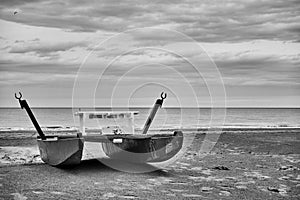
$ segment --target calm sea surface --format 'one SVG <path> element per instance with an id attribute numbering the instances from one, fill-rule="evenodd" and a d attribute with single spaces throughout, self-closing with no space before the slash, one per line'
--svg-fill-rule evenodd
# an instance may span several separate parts
<path id="1" fill-rule="evenodd" d="M 221 109 L 199 108 L 186 108 L 182 109 L 178 108 L 161 108 L 157 114 L 151 126 L 152 129 L 185 128 L 195 128 L 215 126 L 222 127 L 300 127 L 300 108 L 233 108 Z M 41 127 L 53 126 L 70 127 L 74 127 L 78 126 L 78 119 L 73 115 L 79 109 L 65 108 L 34 108 L 33 111 Z M 25 129 L 33 127 L 26 111 L 19 108 L 0 108 L 0 130 L 19 129 Z M 147 108 L 130 108 L 131 111 L 138 111 L 140 114 L 135 116 L 135 126 L 137 129 L 142 128 L 151 109 Z M 96 119 L 87 119 L 86 122 L 87 127 L 95 127 L 99 126 Z M 101 111 L 108 110 L 107 108 L 99 108 L 95 110 Z M 115 110 L 129 110 L 124 108 L 120 109 L 112 109 Z M 84 110 L 91 110 L 89 109 L 81 109 Z"/>

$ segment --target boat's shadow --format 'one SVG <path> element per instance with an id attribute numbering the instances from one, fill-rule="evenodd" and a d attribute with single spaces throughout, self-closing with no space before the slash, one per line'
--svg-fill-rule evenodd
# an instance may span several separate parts
<path id="1" fill-rule="evenodd" d="M 169 174 L 165 171 L 150 164 L 144 163 L 134 163 L 117 160 L 106 158 L 100 158 L 102 159 L 97 159 L 83 160 L 80 164 L 76 166 L 60 168 L 63 170 L 69 173 L 84 174 L 103 173 L 107 173 L 111 172 L 118 173 L 118 172 L 123 173 L 136 173 L 134 174 L 143 173 L 149 173 L 153 175 L 166 176 Z"/>

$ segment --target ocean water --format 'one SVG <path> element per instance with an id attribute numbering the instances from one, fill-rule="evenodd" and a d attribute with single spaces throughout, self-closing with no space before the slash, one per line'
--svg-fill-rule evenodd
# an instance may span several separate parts
<path id="1" fill-rule="evenodd" d="M 221 109 L 199 108 L 162 108 L 157 113 L 151 127 L 152 130 L 159 129 L 195 128 L 218 127 L 253 127 L 257 128 L 266 127 L 300 127 L 300 108 L 233 108 Z M 57 128 L 66 129 L 72 128 L 76 129 L 79 126 L 78 119 L 74 114 L 79 109 L 65 108 L 32 108 L 33 112 L 42 128 Z M 33 129 L 33 126 L 25 110 L 18 108 L 0 108 L 0 131 L 19 130 Z M 102 111 L 109 110 L 137 111 L 140 113 L 134 117 L 134 125 L 137 130 L 142 128 L 152 108 L 120 108 L 116 109 L 98 108 L 96 110 Z M 89 128 L 99 128 L 99 119 L 86 119 L 86 126 Z M 90 109 L 80 109 L 83 110 L 92 110 Z M 107 122 L 103 121 L 104 125 Z"/>

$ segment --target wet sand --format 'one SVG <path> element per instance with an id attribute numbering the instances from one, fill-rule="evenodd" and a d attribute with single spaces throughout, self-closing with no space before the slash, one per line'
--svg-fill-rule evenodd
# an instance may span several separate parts
<path id="1" fill-rule="evenodd" d="M 184 156 L 170 166 L 147 173 L 137 174 L 122 172 L 112 169 L 103 164 L 96 159 L 90 159 L 86 156 L 80 165 L 70 169 L 60 169 L 41 163 L 35 143 L 34 139 L 21 140 L 17 139 L 6 141 L 2 140 L 0 150 L 1 163 L 0 172 L 0 199 L 135 199 L 300 199 L 300 129 L 280 130 L 272 130 L 231 130 L 223 132 L 213 150 L 200 159 L 198 152 L 205 136 L 204 132 L 198 132 L 192 146 L 187 149 Z M 136 167 L 129 163 L 120 164 L 129 169 Z M 149 169 L 154 166 L 144 164 L 137 167 Z M 117 162 L 111 160 L 108 162 Z"/>

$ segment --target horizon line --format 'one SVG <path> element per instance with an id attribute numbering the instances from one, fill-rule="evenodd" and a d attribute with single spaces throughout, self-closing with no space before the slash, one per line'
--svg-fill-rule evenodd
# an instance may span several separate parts
<path id="1" fill-rule="evenodd" d="M 300 106 L 270 106 L 266 107 L 260 106 L 237 106 L 219 107 L 211 107 L 207 106 L 199 107 L 179 107 L 165 106 L 162 108 L 172 108 L 170 109 L 177 108 L 189 109 L 202 108 L 211 108 L 209 109 L 216 108 L 221 109 L 234 108 L 238 109 L 243 108 L 249 109 L 254 108 L 252 109 L 259 108 L 266 108 L 273 109 L 271 108 L 284 109 L 289 109 L 287 108 L 294 109 L 300 109 Z M 87 107 L 80 107 L 62 106 L 47 106 L 43 107 L 39 106 L 33 106 L 30 108 L 37 109 L 62 109 L 66 108 L 83 109 L 104 108 L 109 108 L 107 109 L 116 108 L 152 108 L 152 106 L 133 106 L 129 107 L 121 106 L 111 107 L 105 106 Z M 7 108 L 17 109 L 21 107 L 13 106 L 0 106 L 0 109 L 9 109 Z"/>

